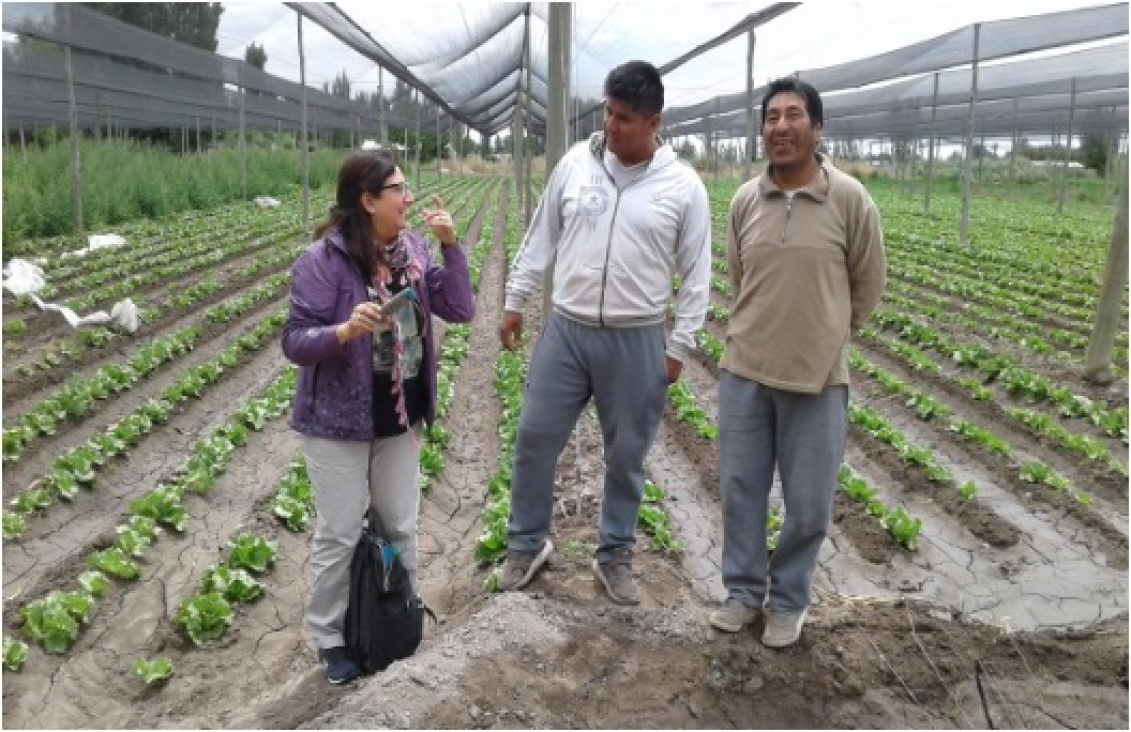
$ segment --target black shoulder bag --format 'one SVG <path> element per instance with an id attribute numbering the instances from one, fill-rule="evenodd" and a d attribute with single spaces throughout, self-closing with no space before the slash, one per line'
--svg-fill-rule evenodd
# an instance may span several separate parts
<path id="1" fill-rule="evenodd" d="M 366 675 L 385 670 L 392 662 L 413 655 L 422 638 L 424 612 L 436 620 L 433 614 L 413 593 L 410 580 L 399 553 L 384 537 L 383 527 L 375 511 L 370 507 L 365 525 L 351 561 L 349 598 L 343 633 L 348 653 Z"/>

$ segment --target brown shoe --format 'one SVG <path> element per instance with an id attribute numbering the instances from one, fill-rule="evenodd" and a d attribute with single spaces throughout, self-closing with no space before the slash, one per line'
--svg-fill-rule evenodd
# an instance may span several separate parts
<path id="1" fill-rule="evenodd" d="M 541 550 L 529 552 L 509 551 L 500 573 L 496 588 L 499 592 L 521 589 L 531 582 L 534 577 L 546 562 L 553 549 L 553 544 L 548 538 Z"/>
<path id="2" fill-rule="evenodd" d="M 756 620 L 761 612 L 758 608 L 748 606 L 733 598 L 728 598 L 723 605 L 709 616 L 709 623 L 714 627 L 725 632 L 736 633 L 742 631 L 744 627 Z"/>
<path id="3" fill-rule="evenodd" d="M 803 627 L 807 618 L 808 608 L 792 613 L 774 613 L 768 610 L 765 614 L 765 625 L 762 640 L 763 645 L 772 648 L 783 648 L 793 644 L 799 639 Z"/>
<path id="4" fill-rule="evenodd" d="M 631 568 L 632 549 L 623 548 L 614 551 L 610 562 L 602 564 L 596 558 L 592 564 L 594 574 L 603 584 L 609 596 L 615 603 L 625 605 L 638 605 L 641 598 L 641 592 L 632 575 Z"/>

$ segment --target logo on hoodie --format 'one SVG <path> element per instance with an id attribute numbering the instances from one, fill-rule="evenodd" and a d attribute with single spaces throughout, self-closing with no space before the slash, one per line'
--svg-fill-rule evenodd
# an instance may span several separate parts
<path id="1" fill-rule="evenodd" d="M 582 185 L 579 192 L 579 205 L 580 211 L 587 221 L 591 229 L 595 228 L 597 221 L 608 209 L 610 198 L 605 188 L 599 185 Z"/>

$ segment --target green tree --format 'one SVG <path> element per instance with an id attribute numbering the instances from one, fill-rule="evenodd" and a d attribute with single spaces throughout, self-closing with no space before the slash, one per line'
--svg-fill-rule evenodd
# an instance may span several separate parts
<path id="1" fill-rule="evenodd" d="M 223 8 L 220 2 L 197 3 L 193 2 L 142 3 L 120 2 L 98 3 L 81 3 L 91 9 L 162 36 L 215 53 L 218 44 L 217 31 Z"/>
<path id="2" fill-rule="evenodd" d="M 1106 173 L 1107 159 L 1109 152 L 1109 140 L 1103 136 L 1095 134 L 1089 134 L 1083 138 L 1080 152 L 1082 163 L 1086 168 L 1095 170 L 1100 177 L 1104 177 Z"/>
<path id="3" fill-rule="evenodd" d="M 262 45 L 253 42 L 247 46 L 245 53 L 245 62 L 263 72 L 268 59 L 266 51 Z"/>
<path id="4" fill-rule="evenodd" d="M 336 76 L 332 82 L 323 82 L 323 91 L 334 96 L 342 97 L 347 99 L 351 99 L 351 83 L 345 71 L 344 70 Z"/>

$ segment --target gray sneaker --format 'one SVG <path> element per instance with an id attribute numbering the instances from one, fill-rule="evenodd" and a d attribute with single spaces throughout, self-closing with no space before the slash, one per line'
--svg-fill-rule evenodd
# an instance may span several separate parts
<path id="1" fill-rule="evenodd" d="M 763 645 L 773 648 L 782 648 L 793 644 L 798 640 L 807 617 L 808 608 L 795 613 L 773 613 L 767 609 L 765 616 L 765 626 L 762 641 Z"/>
<path id="2" fill-rule="evenodd" d="M 709 622 L 714 628 L 731 633 L 738 633 L 747 625 L 756 620 L 759 614 L 759 609 L 744 604 L 733 598 L 728 598 L 721 607 L 710 615 Z"/>
<path id="3" fill-rule="evenodd" d="M 531 582 L 535 575 L 544 565 L 553 549 L 553 544 L 548 538 L 540 550 L 527 552 L 521 551 L 508 551 L 504 564 L 499 574 L 496 590 L 501 592 L 521 589 Z"/>
<path id="4" fill-rule="evenodd" d="M 614 551 L 612 557 L 608 563 L 602 564 L 595 558 L 592 566 L 594 574 L 603 584 L 609 596 L 615 603 L 625 605 L 635 605 L 640 603 L 641 592 L 632 575 L 631 569 L 632 549 L 623 548 Z"/>

